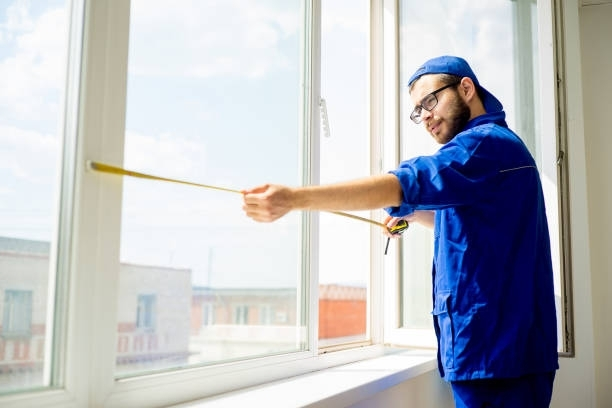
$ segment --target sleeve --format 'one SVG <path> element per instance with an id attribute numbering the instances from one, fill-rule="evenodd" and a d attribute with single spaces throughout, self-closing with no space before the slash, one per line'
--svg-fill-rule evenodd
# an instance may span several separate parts
<path id="1" fill-rule="evenodd" d="M 421 156 L 402 162 L 398 169 L 388 172 L 397 176 L 402 187 L 403 193 L 403 200 L 399 207 L 389 207 L 384 209 L 392 216 L 405 216 L 416 210 L 433 210 L 459 206 L 469 204 L 483 199 L 484 195 L 490 191 L 490 183 L 494 182 L 499 170 L 499 165 L 495 159 L 495 152 L 487 152 L 482 143 L 482 138 L 475 134 L 468 134 L 456 138 L 441 148 L 436 154 L 429 156 Z"/>

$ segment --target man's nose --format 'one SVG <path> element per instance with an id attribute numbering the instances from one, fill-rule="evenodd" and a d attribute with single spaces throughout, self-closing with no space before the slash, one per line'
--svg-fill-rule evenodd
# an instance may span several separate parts
<path id="1" fill-rule="evenodd" d="M 432 112 L 422 109 L 420 114 L 422 122 L 425 123 L 428 121 L 433 114 L 432 113 Z"/>

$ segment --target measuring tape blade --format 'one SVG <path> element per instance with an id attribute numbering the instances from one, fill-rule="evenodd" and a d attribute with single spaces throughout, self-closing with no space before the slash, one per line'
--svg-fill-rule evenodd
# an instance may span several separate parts
<path id="1" fill-rule="evenodd" d="M 167 178 L 125 169 L 121 167 L 95 161 L 87 161 L 87 167 L 92 170 L 105 173 L 124 176 L 160 181 L 182 184 L 221 191 L 242 194 L 242 191 L 223 187 L 198 183 L 182 180 Z M 377 221 L 362 217 L 356 215 L 338 211 L 325 211 L 337 215 L 350 218 L 382 227 L 387 230 L 390 230 L 385 224 Z M 392 231 L 390 232 L 401 234 L 406 227 L 396 232 Z"/>
<path id="2" fill-rule="evenodd" d="M 93 161 L 88 161 L 88 167 L 93 170 L 106 173 L 118 175 L 129 176 L 139 178 L 161 181 L 183 184 L 204 188 L 217 190 L 241 194 L 242 192 L 239 190 L 216 186 L 198 183 L 182 180 L 167 178 L 139 172 L 124 169 L 120 167 Z"/>

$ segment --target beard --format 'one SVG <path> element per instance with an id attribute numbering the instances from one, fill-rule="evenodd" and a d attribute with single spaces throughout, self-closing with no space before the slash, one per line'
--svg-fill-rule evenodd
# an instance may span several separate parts
<path id="1" fill-rule="evenodd" d="M 439 141 L 441 144 L 445 144 L 449 142 L 459 133 L 464 129 L 470 118 L 471 114 L 469 107 L 456 92 L 453 100 L 449 106 L 447 112 L 448 133 Z"/>

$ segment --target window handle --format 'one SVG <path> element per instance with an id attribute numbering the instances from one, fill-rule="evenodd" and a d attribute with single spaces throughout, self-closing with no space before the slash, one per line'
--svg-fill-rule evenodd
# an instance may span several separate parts
<path id="1" fill-rule="evenodd" d="M 320 108 L 321 122 L 322 127 L 324 136 L 326 137 L 330 137 L 330 131 L 328 115 L 327 110 L 326 102 L 324 98 L 320 98 L 319 105 Z"/>

